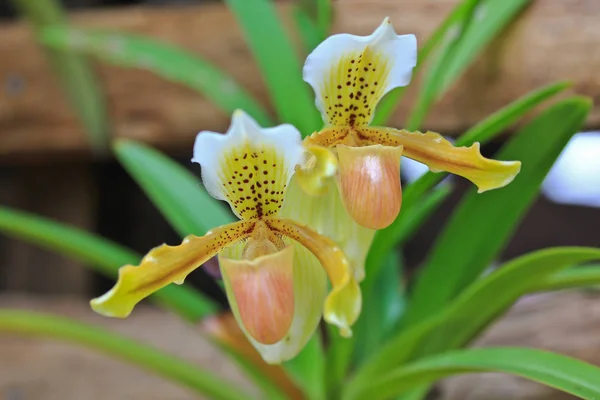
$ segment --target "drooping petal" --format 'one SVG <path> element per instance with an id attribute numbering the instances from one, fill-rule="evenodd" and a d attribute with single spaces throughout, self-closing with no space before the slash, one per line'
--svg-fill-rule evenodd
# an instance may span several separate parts
<path id="1" fill-rule="evenodd" d="M 242 330 L 248 339 L 267 363 L 278 364 L 294 357 L 300 352 L 311 337 L 316 329 L 322 316 L 323 305 L 327 294 L 327 278 L 324 271 L 316 257 L 305 248 L 298 243 L 285 239 L 287 244 L 294 247 L 294 266 L 293 270 L 294 310 L 292 323 L 284 337 L 275 344 L 263 344 L 255 340 L 245 327 L 240 314 L 239 303 L 232 294 L 233 290 L 226 278 L 225 285 L 232 311 Z M 243 245 L 238 244 L 225 249 L 222 254 L 222 258 L 227 257 L 238 260 L 243 255 Z"/>
<path id="2" fill-rule="evenodd" d="M 163 287 L 171 283 L 181 284 L 189 273 L 215 255 L 224 247 L 247 237 L 253 229 L 254 222 L 246 221 L 241 221 L 217 228 L 200 237 L 192 235 L 185 238 L 181 245 L 175 246 L 162 245 L 151 250 L 142 260 L 138 266 L 127 265 L 120 268 L 118 280 L 114 287 L 102 296 L 91 300 L 91 307 L 97 312 L 105 316 L 123 318 L 128 316 L 136 304 L 144 298 Z"/>
<path id="3" fill-rule="evenodd" d="M 316 95 L 316 104 L 327 126 L 354 126 L 367 125 L 372 120 L 375 107 L 382 97 L 393 88 L 407 85 L 410 81 L 417 59 L 417 43 L 414 35 L 397 35 L 387 17 L 380 26 L 369 36 L 358 36 L 347 34 L 333 35 L 321 43 L 307 58 L 303 71 L 304 80 L 312 86 Z"/>
<path id="4" fill-rule="evenodd" d="M 521 161 L 500 161 L 486 158 L 481 155 L 479 142 L 467 147 L 456 147 L 437 133 L 431 132 L 424 133 L 380 127 L 361 127 L 357 132 L 363 145 L 381 144 L 387 146 L 403 146 L 404 150 L 403 155 L 425 164 L 434 172 L 446 171 L 463 177 L 471 181 L 477 186 L 480 193 L 485 191 L 502 187 L 510 183 L 520 171 Z"/>
<path id="5" fill-rule="evenodd" d="M 294 176 L 300 186 L 308 193 L 312 195 L 321 195 L 326 189 L 328 179 L 334 177 L 337 172 L 337 168 L 338 164 L 336 156 L 327 148 L 319 146 L 308 146 L 304 162 L 300 165 L 296 167 L 296 172 Z"/>
<path id="6" fill-rule="evenodd" d="M 203 131 L 198 134 L 194 148 L 194 157 L 192 161 L 201 164 L 203 184 L 215 198 L 227 201 L 236 215 L 242 219 L 249 219 L 276 214 L 282 205 L 285 189 L 296 165 L 300 163 L 304 152 L 299 131 L 291 125 L 285 124 L 270 128 L 261 128 L 250 116 L 239 110 L 234 113 L 231 126 L 226 134 Z"/>
<path id="7" fill-rule="evenodd" d="M 332 285 L 332 289 L 325 302 L 324 311 L 324 317 L 326 321 L 339 327 L 341 336 L 348 337 L 352 336 L 351 326 L 359 316 L 362 304 L 362 300 L 360 288 L 354 277 L 352 269 L 349 262 L 342 251 L 335 242 L 311 229 L 288 219 L 268 218 L 265 221 L 270 228 L 284 236 L 295 240 L 304 246 L 315 255 L 325 270 Z"/>
<path id="8" fill-rule="evenodd" d="M 402 146 L 394 147 L 377 145 L 362 147 L 349 147 L 342 145 L 336 147 L 340 164 L 339 173 L 339 186 L 343 201 L 348 212 L 357 223 L 371 229 L 383 229 L 394 221 L 400 210 L 402 198 L 400 175 L 400 160 L 403 150 Z"/>
<path id="9" fill-rule="evenodd" d="M 229 289 L 228 295 L 234 298 L 242 324 L 253 339 L 262 344 L 273 344 L 281 340 L 290 328 L 294 312 L 294 246 L 288 246 L 280 251 L 249 260 L 244 259 L 236 260 L 220 256 L 219 260 L 224 279 Z"/>
<path id="10" fill-rule="evenodd" d="M 294 175 L 287 189 L 284 205 L 280 213 L 280 217 L 293 220 L 310 227 L 319 233 L 328 237 L 338 244 L 350 262 L 356 280 L 360 282 L 365 278 L 365 261 L 374 236 L 375 231 L 360 225 L 350 216 L 343 205 L 335 179 L 331 178 L 326 180 L 323 194 L 316 196 L 309 195 L 300 186 L 296 175 Z"/>
<path id="11" fill-rule="evenodd" d="M 250 363 L 252 367 L 258 369 L 275 383 L 279 388 L 289 399 L 296 400 L 300 400 L 304 399 L 303 392 L 284 370 L 281 366 L 267 364 L 263 359 L 258 351 L 253 347 L 252 343 L 248 340 L 235 319 L 232 313 L 228 312 L 223 314 L 211 316 L 200 321 L 200 327 L 202 331 L 208 333 L 209 337 L 228 350 L 232 349 Z"/>

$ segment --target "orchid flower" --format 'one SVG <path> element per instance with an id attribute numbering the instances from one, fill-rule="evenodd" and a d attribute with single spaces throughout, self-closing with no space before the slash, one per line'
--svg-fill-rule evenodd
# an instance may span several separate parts
<path id="1" fill-rule="evenodd" d="M 262 129 L 251 117 L 237 110 L 227 133 L 201 132 L 196 138 L 193 162 L 201 164 L 203 184 L 214 198 L 227 201 L 240 221 L 213 229 L 201 237 L 190 235 L 178 246 L 162 245 L 150 251 L 137 266 L 128 265 L 120 268 L 117 284 L 104 295 L 91 301 L 94 310 L 106 316 L 126 318 L 140 300 L 172 282 L 181 284 L 187 275 L 212 257 L 218 255 L 227 295 L 235 318 L 245 334 L 268 363 L 279 363 L 295 356 L 310 338 L 323 315 L 326 321 L 339 327 L 343 337 L 351 334 L 350 327 L 359 316 L 361 305 L 361 294 L 350 265 L 344 254 L 332 240 L 290 219 L 281 218 L 279 214 L 284 202 L 286 190 L 295 166 L 302 161 L 304 150 L 298 130 L 287 124 Z M 327 274 L 333 289 L 327 294 Z"/>
<path id="2" fill-rule="evenodd" d="M 520 170 L 520 161 L 498 161 L 485 158 L 481 155 L 479 142 L 467 147 L 455 147 L 440 135 L 433 132 L 423 133 L 370 125 L 377 105 L 384 95 L 394 88 L 408 85 L 417 61 L 417 46 L 415 35 L 397 35 L 388 18 L 371 35 L 365 37 L 346 34 L 333 35 L 320 44 L 307 58 L 303 71 L 304 80 L 311 85 L 316 95 L 316 104 L 325 122 L 325 127 L 305 139 L 305 145 L 312 154 L 297 171 L 298 182 L 308 193 L 321 193 L 328 178 L 335 176 L 344 205 L 354 220 L 361 225 L 373 229 L 381 229 L 392 223 L 400 211 L 402 196 L 400 182 L 400 157 L 405 156 L 425 164 L 434 172 L 446 171 L 466 178 L 478 186 L 479 192 L 502 187 L 511 182 Z M 333 151 L 334 156 L 327 155 L 321 148 L 327 148 Z"/>

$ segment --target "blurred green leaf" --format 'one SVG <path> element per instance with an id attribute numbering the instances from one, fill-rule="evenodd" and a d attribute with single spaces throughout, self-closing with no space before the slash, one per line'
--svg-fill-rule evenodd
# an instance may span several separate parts
<path id="1" fill-rule="evenodd" d="M 127 264 L 137 265 L 142 256 L 120 245 L 78 229 L 71 227 L 34 215 L 0 206 L 0 231 L 7 235 L 30 242 L 58 253 L 71 257 L 87 264 L 95 270 L 102 274 L 112 278 L 117 276 L 118 268 Z M 200 293 L 184 285 L 180 286 L 172 284 L 151 295 L 151 299 L 172 310 L 191 322 L 195 322 L 207 315 L 214 313 L 219 307 Z"/>
<path id="2" fill-rule="evenodd" d="M 0 310 L 0 331 L 46 338 L 51 338 L 83 345 L 98 351 L 106 355 L 110 355 L 143 369 L 154 373 L 181 385 L 196 393 L 207 396 L 212 399 L 233 400 L 248 398 L 247 394 L 237 389 L 235 384 L 224 380 L 211 372 L 186 361 L 159 351 L 152 347 L 142 344 L 137 340 L 130 339 L 93 326 L 69 320 L 65 318 L 26 311 L 6 310 Z"/>
<path id="3" fill-rule="evenodd" d="M 390 251 L 382 268 L 377 275 L 376 280 L 368 295 L 364 294 L 363 306 L 360 317 L 353 327 L 354 353 L 355 364 L 359 365 L 384 343 L 399 320 L 405 307 L 404 283 L 402 281 L 402 260 L 396 251 Z"/>
<path id="4" fill-rule="evenodd" d="M 522 170 L 511 184 L 504 188 L 478 194 L 471 188 L 458 206 L 438 239 L 416 281 L 413 294 L 403 323 L 410 324 L 434 314 L 481 274 L 497 256 L 536 197 L 542 181 L 563 149 L 585 120 L 591 106 L 590 100 L 584 98 L 574 97 L 560 102 L 548 108 L 518 132 L 514 136 L 495 158 L 502 160 L 522 160 Z"/>
<path id="5" fill-rule="evenodd" d="M 426 384 L 432 384 L 447 377 L 459 374 L 482 372 L 502 372 L 522 377 L 552 387 L 581 398 L 591 400 L 600 398 L 600 368 L 569 357 L 544 351 L 524 348 L 483 348 L 449 352 L 417 361 L 389 372 L 383 376 L 377 378 L 354 391 L 347 391 L 342 399 L 351 400 L 367 398 L 371 400 L 384 400 Z"/>
<path id="6" fill-rule="evenodd" d="M 389 369 L 421 356 L 448 350 L 465 345 L 492 321 L 503 313 L 521 296 L 533 290 L 542 281 L 573 265 L 592 261 L 600 260 L 600 249 L 577 247 L 564 247 L 541 250 L 522 256 L 508 263 L 492 273 L 476 281 L 463 292 L 449 305 L 440 309 L 429 318 L 402 331 L 390 341 L 379 348 L 357 374 L 354 380 L 356 385 L 364 384 Z"/>
<path id="7" fill-rule="evenodd" d="M 476 142 L 483 144 L 487 143 L 512 126 L 524 116 L 542 103 L 569 87 L 570 83 L 560 82 L 551 84 L 535 90 L 529 93 L 497 111 L 480 122 L 467 131 L 456 140 L 455 146 L 469 146 Z M 414 205 L 420 204 L 422 195 L 428 190 L 443 179 L 448 174 L 444 173 L 438 173 L 428 172 L 406 188 L 403 194 L 404 210 L 409 209 Z M 401 214 L 394 224 L 403 224 L 402 218 L 409 218 L 412 212 L 408 211 Z"/>
<path id="8" fill-rule="evenodd" d="M 115 154 L 128 172 L 132 176 L 167 219 L 182 237 L 192 234 L 203 235 L 210 229 L 235 221 L 233 214 L 226 209 L 224 203 L 215 199 L 206 192 L 201 186 L 198 178 L 177 163 L 155 149 L 137 142 L 122 139 L 117 141 L 114 147 Z"/>
<path id="9" fill-rule="evenodd" d="M 326 400 L 326 396 L 325 379 L 324 381 L 326 363 L 324 350 L 322 345 L 320 333 L 317 331 L 309 341 L 302 351 L 294 358 L 284 363 L 283 366 L 288 374 L 304 391 L 308 400 Z"/>
<path id="10" fill-rule="evenodd" d="M 326 323 L 326 328 L 328 343 L 326 358 L 325 380 L 328 399 L 335 399 L 340 397 L 341 385 L 345 380 L 347 371 L 351 364 L 355 341 L 351 338 L 344 338 L 339 335 L 338 328 Z"/>
<path id="11" fill-rule="evenodd" d="M 304 48 L 307 53 L 312 51 L 323 39 L 319 32 L 315 23 L 303 8 L 297 5 L 293 10 L 293 16 L 296 27 L 301 37 Z"/>
<path id="12" fill-rule="evenodd" d="M 316 0 L 317 6 L 317 24 L 322 41 L 329 35 L 333 18 L 333 11 L 332 0 Z"/>
<path id="13" fill-rule="evenodd" d="M 369 296 L 371 283 L 376 279 L 386 257 L 395 247 L 399 246 L 413 234 L 431 215 L 448 196 L 452 191 L 451 185 L 443 185 L 435 189 L 418 203 L 414 203 L 409 212 L 405 209 L 401 210 L 400 214 L 402 217 L 398 218 L 388 227 L 376 232 L 373 242 L 369 251 L 366 263 L 368 272 L 362 284 L 364 296 Z"/>
<path id="14" fill-rule="evenodd" d="M 423 343 L 415 348 L 414 358 L 463 346 L 467 344 L 495 319 L 506 311 L 521 296 L 532 291 L 538 282 L 546 279 L 571 266 L 592 261 L 600 261 L 600 249 L 569 247 L 558 247 L 534 252 L 518 258 L 502 266 L 498 270 L 476 281 L 463 291 L 451 305 L 443 312 L 444 316 L 442 325 L 435 329 L 430 337 Z"/>
<path id="15" fill-rule="evenodd" d="M 88 135 L 92 151 L 98 154 L 105 153 L 108 149 L 108 135 L 111 130 L 104 97 L 95 75 L 84 57 L 67 49 L 60 51 L 48 49 L 48 58 L 60 81 L 67 95 L 71 105 L 76 111 L 83 124 Z M 13 4 L 31 23 L 39 39 L 43 31 L 49 25 L 62 25 L 66 23 L 66 19 L 61 8 L 60 3 L 56 0 L 12 0 Z"/>
<path id="16" fill-rule="evenodd" d="M 418 51 L 418 64 L 414 71 L 413 75 L 417 75 L 420 70 L 425 66 L 431 54 L 441 43 L 451 26 L 460 27 L 465 18 L 465 14 L 469 11 L 472 5 L 481 0 L 462 0 L 436 29 L 427 40 L 422 48 Z M 407 87 L 403 87 L 395 89 L 386 95 L 378 105 L 376 111 L 373 121 L 373 125 L 385 125 L 392 114 L 405 91 Z"/>
<path id="17" fill-rule="evenodd" d="M 86 53 L 99 58 L 106 62 L 119 66 L 146 69 L 170 81 L 176 82 L 196 90 L 229 115 L 236 109 L 243 109 L 264 126 L 272 125 L 272 121 L 262 106 L 230 77 L 221 70 L 202 58 L 178 47 L 155 40 L 129 34 L 92 30 L 86 30 L 55 26 L 43 29 L 41 39 L 46 45 L 58 50 L 69 50 Z"/>
<path id="18" fill-rule="evenodd" d="M 531 0 L 488 0 L 470 1 L 466 0 L 464 4 L 464 10 L 455 23 L 446 33 L 445 41 L 441 46 L 434 61 L 430 64 L 424 78 L 422 87 L 414 109 L 407 123 L 406 129 L 415 130 L 420 127 L 433 103 L 442 95 L 475 58 L 483 48 L 491 42 L 518 14 Z"/>
<path id="19" fill-rule="evenodd" d="M 305 136 L 322 127 L 321 117 L 314 104 L 314 99 L 308 85 L 302 80 L 301 65 L 297 57 L 293 46 L 279 19 L 274 5 L 271 0 L 226 0 L 226 3 L 235 15 L 238 22 L 245 33 L 247 41 L 260 68 L 274 105 L 281 121 L 295 125 Z"/>
<path id="20" fill-rule="evenodd" d="M 596 288 L 600 283 L 600 265 L 590 265 L 583 267 L 577 267 L 565 270 L 539 280 L 531 289 L 531 291 L 552 291 L 587 287 Z"/>

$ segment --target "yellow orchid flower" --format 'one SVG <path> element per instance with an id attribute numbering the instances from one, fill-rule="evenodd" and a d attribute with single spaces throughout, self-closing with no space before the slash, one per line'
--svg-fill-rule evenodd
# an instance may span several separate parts
<path id="1" fill-rule="evenodd" d="M 262 128 L 245 113 L 236 110 L 228 133 L 200 132 L 195 143 L 193 161 L 201 164 L 203 184 L 214 198 L 227 201 L 240 221 L 213 229 L 201 237 L 190 235 L 178 246 L 162 245 L 150 251 L 137 266 L 128 265 L 120 268 L 117 284 L 105 294 L 91 301 L 92 308 L 101 314 L 112 317 L 127 317 L 140 300 L 172 282 L 181 284 L 187 275 L 212 257 L 218 255 L 227 295 L 235 318 L 246 336 L 268 363 L 279 363 L 295 356 L 309 340 L 323 315 L 326 321 L 339 327 L 341 335 L 350 336 L 350 326 L 357 320 L 361 306 L 361 294 L 351 267 L 344 254 L 332 240 L 290 219 L 281 218 L 279 214 L 284 202 L 284 196 L 295 166 L 302 160 L 304 150 L 299 132 L 293 126 L 286 124 L 271 128 Z M 327 274 L 333 289 L 327 294 Z"/>
<path id="2" fill-rule="evenodd" d="M 339 190 L 347 211 L 358 224 L 373 229 L 381 229 L 391 224 L 399 213 L 402 199 L 400 180 L 400 157 L 405 156 L 425 164 L 434 172 L 445 171 L 465 177 L 478 186 L 480 192 L 505 186 L 513 180 L 520 170 L 520 161 L 498 161 L 485 158 L 481 155 L 479 142 L 467 147 L 455 147 L 440 135 L 433 132 L 423 133 L 370 125 L 377 105 L 384 95 L 394 88 L 408 85 L 417 60 L 417 43 L 414 35 L 397 35 L 388 18 L 371 35 L 365 37 L 346 34 L 333 35 L 320 44 L 308 57 L 303 70 L 304 80 L 311 85 L 316 95 L 316 104 L 325 122 L 325 127 L 305 139 L 305 146 L 314 153 L 297 172 L 298 183 L 309 193 L 319 193 L 326 185 L 326 177 L 334 175 L 335 165 L 318 147 L 331 149 L 339 162 L 336 173 Z"/>

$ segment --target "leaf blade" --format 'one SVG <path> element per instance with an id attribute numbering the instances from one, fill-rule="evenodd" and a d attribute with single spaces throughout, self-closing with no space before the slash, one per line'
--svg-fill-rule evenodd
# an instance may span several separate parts
<path id="1" fill-rule="evenodd" d="M 95 74 L 84 57 L 66 49 L 59 51 L 49 49 L 47 56 L 65 91 L 71 105 L 76 111 L 85 128 L 93 152 L 99 155 L 104 154 L 108 149 L 108 134 L 110 130 L 110 124 L 104 96 Z M 37 39 L 41 40 L 43 30 L 50 25 L 64 25 L 66 19 L 59 2 L 52 0 L 39 0 L 35 2 L 23 0 L 13 0 L 13 4 L 30 20 L 36 33 Z"/>
<path id="2" fill-rule="evenodd" d="M 235 221 L 233 215 L 218 201 L 213 198 L 202 188 L 194 175 L 160 152 L 148 146 L 129 140 L 120 139 L 116 142 L 114 148 L 117 158 L 127 171 L 142 188 L 148 196 L 182 237 L 192 234 L 202 236 L 210 229 Z"/>
<path id="3" fill-rule="evenodd" d="M 0 206 L 0 231 L 9 236 L 23 240 L 51 250 L 86 263 L 96 271 L 109 277 L 116 277 L 119 267 L 128 264 L 136 265 L 141 258 L 140 255 L 120 245 L 78 229 L 71 227 L 31 214 Z M 213 301 L 187 286 L 170 285 L 157 292 L 151 297 L 167 308 L 171 309 L 187 320 L 194 322 L 216 311 L 218 307 Z"/>
<path id="4" fill-rule="evenodd" d="M 474 280 L 501 250 L 522 217 L 532 203 L 545 176 L 570 139 L 583 123 L 591 107 L 588 99 L 574 97 L 562 101 L 548 108 L 515 135 L 496 157 L 500 159 L 516 159 L 523 162 L 522 171 L 509 186 L 498 190 L 477 195 L 472 188 L 464 197 L 442 232 L 416 281 L 412 299 L 404 323 L 410 324 L 431 315 L 450 300 L 463 288 Z M 439 276 L 447 276 L 441 286 Z M 463 230 L 464 226 L 470 226 L 468 233 Z"/>
<path id="5" fill-rule="evenodd" d="M 134 365 L 176 382 L 199 394 L 206 395 L 213 399 L 226 400 L 234 400 L 248 397 L 231 383 L 218 377 L 211 372 L 183 360 L 159 351 L 152 347 L 142 344 L 138 341 L 121 336 L 90 325 L 72 321 L 65 318 L 27 311 L 5 310 L 0 310 L 0 331 L 50 338 L 83 345 L 106 354 L 109 354 Z"/>
<path id="6" fill-rule="evenodd" d="M 504 312 L 521 296 L 536 289 L 541 281 L 551 277 L 563 270 L 577 264 L 600 260 L 600 249 L 581 247 L 564 247 L 541 250 L 516 258 L 495 271 L 475 282 L 450 304 L 433 316 L 402 331 L 395 337 L 379 349 L 357 373 L 349 387 L 363 384 L 389 369 L 419 357 L 464 346 L 492 321 Z"/>
<path id="7" fill-rule="evenodd" d="M 300 63 L 295 53 L 294 48 L 278 17 L 273 3 L 269 0 L 226 0 L 226 4 L 233 13 L 245 33 L 248 44 L 259 66 L 280 120 L 295 125 L 305 136 L 320 128 L 322 124 L 320 115 L 316 108 L 308 86 L 302 79 Z"/>
<path id="8" fill-rule="evenodd" d="M 115 65 L 124 67 L 146 69 L 168 80 L 185 85 L 197 91 L 226 113 L 230 114 L 237 109 L 243 109 L 261 124 L 267 126 L 272 124 L 272 120 L 261 105 L 229 76 L 207 61 L 176 46 L 140 36 L 99 30 L 88 30 L 53 26 L 46 28 L 42 31 L 42 41 L 46 45 L 59 50 L 70 50 L 88 54 Z"/>
<path id="9" fill-rule="evenodd" d="M 540 350 L 515 348 L 488 348 L 486 349 L 473 349 L 451 352 L 426 358 L 395 370 L 369 385 L 357 391 L 346 396 L 344 400 L 352 400 L 361 398 L 366 395 L 373 400 L 385 399 L 424 385 L 431 384 L 443 378 L 458 374 L 478 372 L 499 372 L 511 374 L 544 384 L 584 399 L 597 399 L 600 395 L 600 368 L 572 358 Z"/>

